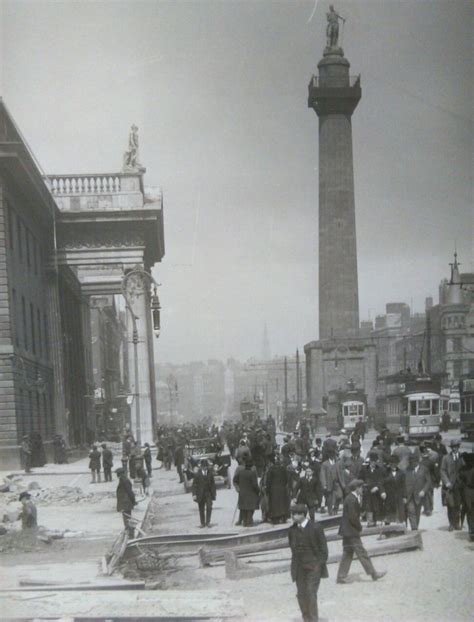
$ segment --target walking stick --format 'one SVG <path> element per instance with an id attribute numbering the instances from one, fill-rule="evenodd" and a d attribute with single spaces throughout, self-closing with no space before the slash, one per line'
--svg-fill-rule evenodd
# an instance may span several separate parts
<path id="1" fill-rule="evenodd" d="M 238 507 L 238 500 L 233 514 L 231 525 L 232 527 L 234 524 L 234 522 L 236 514 Z"/>

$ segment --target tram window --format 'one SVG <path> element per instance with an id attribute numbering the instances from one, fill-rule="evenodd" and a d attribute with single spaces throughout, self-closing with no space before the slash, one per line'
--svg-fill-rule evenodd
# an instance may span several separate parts
<path id="1" fill-rule="evenodd" d="M 438 414 L 439 412 L 439 400 L 432 400 L 432 414 Z"/>
<path id="2" fill-rule="evenodd" d="M 459 412 L 459 403 L 455 402 L 456 403 L 451 403 L 449 406 L 449 410 L 452 412 Z"/>
<path id="3" fill-rule="evenodd" d="M 348 406 L 344 406 L 343 409 L 343 413 L 345 417 L 348 416 Z"/>
<path id="4" fill-rule="evenodd" d="M 413 401 L 411 401 L 410 404 L 410 415 L 415 416 L 417 413 L 417 402 Z"/>
<path id="5" fill-rule="evenodd" d="M 419 404 L 418 409 L 419 412 L 430 412 L 431 410 L 431 401 L 429 400 L 421 400 L 417 403 Z"/>
<path id="6" fill-rule="evenodd" d="M 358 412 L 359 416 L 363 416 L 364 412 L 362 411 L 364 410 L 362 405 L 359 405 L 358 408 Z"/>

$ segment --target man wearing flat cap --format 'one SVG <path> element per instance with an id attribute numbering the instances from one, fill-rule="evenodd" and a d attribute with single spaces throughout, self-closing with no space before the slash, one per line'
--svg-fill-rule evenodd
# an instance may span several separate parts
<path id="1" fill-rule="evenodd" d="M 292 552 L 291 569 L 291 576 L 297 587 L 297 598 L 304 622 L 316 622 L 318 618 L 317 594 L 321 578 L 328 578 L 328 573 L 326 564 L 328 556 L 327 542 L 323 529 L 319 523 L 311 521 L 307 516 L 307 507 L 303 504 L 295 504 L 290 507 L 294 523 L 288 531 L 289 543 Z"/>
<path id="2" fill-rule="evenodd" d="M 347 577 L 355 553 L 366 573 L 375 581 L 385 576 L 386 572 L 377 572 L 374 567 L 362 543 L 360 535 L 362 530 L 362 526 L 360 520 L 360 515 L 364 480 L 356 479 L 349 483 L 349 492 L 344 501 L 342 519 L 338 534 L 343 536 L 343 555 L 338 570 L 337 579 L 337 583 L 348 583 Z"/>
<path id="3" fill-rule="evenodd" d="M 442 484 L 442 499 L 443 505 L 447 506 L 447 512 L 449 524 L 449 531 L 457 530 L 461 529 L 460 522 L 461 492 L 460 472 L 464 466 L 464 462 L 461 456 L 459 455 L 460 441 L 453 439 L 450 443 L 451 453 L 442 457 L 440 472 Z"/>

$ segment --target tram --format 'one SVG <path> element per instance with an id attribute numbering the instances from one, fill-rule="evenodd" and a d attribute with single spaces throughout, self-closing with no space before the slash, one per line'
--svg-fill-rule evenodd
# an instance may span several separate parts
<path id="1" fill-rule="evenodd" d="M 474 377 L 462 378 L 459 383 L 460 399 L 460 431 L 462 435 L 466 435 L 470 439 L 474 439 Z"/>
<path id="2" fill-rule="evenodd" d="M 385 424 L 389 431 L 396 434 L 407 434 L 411 440 L 421 440 L 431 438 L 439 432 L 441 419 L 440 408 L 440 381 L 425 374 L 417 376 L 403 376 L 402 381 L 385 396 Z"/>
<path id="3" fill-rule="evenodd" d="M 347 390 L 330 391 L 326 406 L 328 414 L 325 422 L 328 429 L 335 431 L 343 429 L 349 432 L 353 431 L 357 422 L 361 420 L 367 425 L 367 398 L 363 390 L 356 388 L 354 383 L 351 379 L 347 384 Z"/>
<path id="4" fill-rule="evenodd" d="M 242 423 L 246 426 L 250 426 L 254 425 L 257 420 L 263 416 L 263 406 L 262 402 L 257 399 L 251 400 L 245 399 L 240 402 L 240 412 Z"/>

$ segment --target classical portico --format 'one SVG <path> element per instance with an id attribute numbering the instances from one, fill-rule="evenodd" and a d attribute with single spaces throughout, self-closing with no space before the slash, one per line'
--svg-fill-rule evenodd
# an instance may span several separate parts
<path id="1" fill-rule="evenodd" d="M 60 217 L 56 224 L 56 260 L 58 264 L 68 266 L 75 274 L 80 284 L 83 296 L 117 295 L 122 294 L 122 284 L 125 274 L 133 269 L 150 272 L 155 263 L 160 262 L 164 254 L 163 208 L 161 191 L 156 187 L 144 187 L 144 169 L 130 154 L 130 146 L 123 172 L 103 174 L 72 174 L 48 175 L 47 182 L 60 211 Z M 139 427 L 142 442 L 153 441 L 156 418 L 156 406 L 153 347 L 153 335 L 150 311 L 150 284 L 139 278 L 127 280 L 127 291 L 131 307 L 127 314 L 129 353 L 129 394 L 135 396 L 131 405 L 131 423 L 134 434 Z M 138 334 L 138 385 L 136 387 L 132 338 L 132 310 L 135 317 Z M 57 412 L 64 412 L 59 385 L 55 397 Z M 139 406 L 140 420 L 137 426 L 137 395 L 140 401 Z"/>

